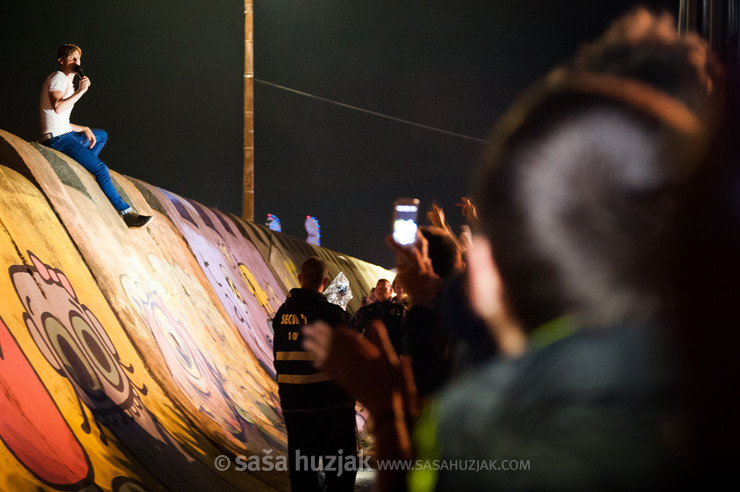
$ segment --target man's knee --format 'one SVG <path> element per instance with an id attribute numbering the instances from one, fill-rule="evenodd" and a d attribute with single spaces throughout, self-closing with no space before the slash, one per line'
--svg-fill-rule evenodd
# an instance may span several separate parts
<path id="1" fill-rule="evenodd" d="M 106 142 L 108 138 L 108 135 L 106 131 L 102 129 L 91 129 L 93 133 L 95 136 L 97 142 Z"/>
<path id="2" fill-rule="evenodd" d="M 91 129 L 95 137 L 95 143 L 91 150 L 97 157 L 100 153 L 102 149 L 105 145 L 107 143 L 108 135 L 106 131 L 101 129 Z"/>

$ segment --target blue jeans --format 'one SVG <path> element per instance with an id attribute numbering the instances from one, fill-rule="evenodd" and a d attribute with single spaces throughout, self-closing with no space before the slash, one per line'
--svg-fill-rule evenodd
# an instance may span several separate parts
<path id="1" fill-rule="evenodd" d="M 78 162 L 94 176 L 98 184 L 115 209 L 120 213 L 128 212 L 131 208 L 121 197 L 114 187 L 110 177 L 108 168 L 98 157 L 108 138 L 107 132 L 101 129 L 91 129 L 96 138 L 96 144 L 89 149 L 90 140 L 84 134 L 72 131 L 47 140 L 42 144 L 67 155 Z"/>

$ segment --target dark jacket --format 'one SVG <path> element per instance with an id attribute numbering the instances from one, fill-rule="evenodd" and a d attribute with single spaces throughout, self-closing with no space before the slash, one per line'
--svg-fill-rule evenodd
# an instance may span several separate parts
<path id="1" fill-rule="evenodd" d="M 667 437 L 676 410 L 672 405 L 671 374 L 662 351 L 665 344 L 657 327 L 615 327 L 599 330 L 586 328 L 579 330 L 573 325 L 576 333 L 557 340 L 557 330 L 531 337 L 532 349 L 521 357 L 492 359 L 486 366 L 463 377 L 440 394 L 422 427 L 435 436 L 419 454 L 419 458 L 432 458 L 451 463 L 473 463 L 464 471 L 438 471 L 435 490 L 577 491 L 672 490 L 670 459 L 674 452 L 665 450 L 661 438 Z M 508 468 L 486 468 L 476 473 L 475 466 L 490 465 Z"/>
<path id="2" fill-rule="evenodd" d="M 360 308 L 352 319 L 352 326 L 359 331 L 363 333 L 367 330 L 370 321 L 377 319 L 383 322 L 388 333 L 391 342 L 397 354 L 405 353 L 405 341 L 406 337 L 404 329 L 404 320 L 406 313 L 406 309 L 404 305 L 391 299 L 383 301 L 377 301 L 364 307 Z"/>
<path id="3" fill-rule="evenodd" d="M 330 378 L 314 368 L 309 353 L 303 350 L 301 328 L 305 325 L 321 319 L 332 326 L 348 323 L 348 316 L 342 308 L 329 302 L 323 294 L 311 289 L 293 288 L 285 302 L 278 310 L 273 320 L 274 339 L 273 352 L 278 383 L 279 394 L 283 411 L 314 411 L 345 406 L 354 407 L 354 400 L 332 382 Z"/>

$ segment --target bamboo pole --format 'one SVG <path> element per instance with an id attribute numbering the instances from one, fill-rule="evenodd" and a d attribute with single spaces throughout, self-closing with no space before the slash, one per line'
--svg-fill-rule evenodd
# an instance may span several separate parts
<path id="1" fill-rule="evenodd" d="M 242 217 L 246 220 L 254 220 L 254 96 L 253 43 L 253 0 L 245 0 L 244 7 L 245 33 L 244 66 L 244 147 L 243 159 L 244 163 L 243 182 L 243 210 Z"/>

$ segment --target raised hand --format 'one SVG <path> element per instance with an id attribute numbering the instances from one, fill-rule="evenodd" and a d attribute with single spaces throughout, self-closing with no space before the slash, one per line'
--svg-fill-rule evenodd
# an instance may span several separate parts
<path id="1" fill-rule="evenodd" d="M 468 222 L 468 224 L 473 224 L 477 223 L 478 219 L 477 213 L 476 209 L 474 205 L 468 197 L 461 197 L 461 203 L 456 205 L 462 208 L 461 212 Z"/>
<path id="2" fill-rule="evenodd" d="M 398 245 L 391 236 L 386 237 L 386 241 L 396 254 L 396 261 L 397 277 L 406 290 L 412 305 L 433 307 L 442 284 L 442 279 L 434 272 L 431 261 L 428 255 L 428 242 L 421 233 L 417 231 L 417 241 L 411 248 Z"/>
<path id="3" fill-rule="evenodd" d="M 436 204 L 432 204 L 432 210 L 427 212 L 427 220 L 434 226 L 443 228 L 447 228 L 444 210 Z"/>
<path id="4" fill-rule="evenodd" d="M 317 321 L 302 328 L 303 348 L 313 355 L 315 366 L 334 380 L 340 386 L 365 405 L 373 416 L 382 415 L 394 408 L 394 395 L 408 395 L 410 391 L 405 380 L 405 371 L 389 340 L 386 329 L 379 320 L 374 320 L 369 326 L 366 337 L 345 326 L 339 326 L 333 330 L 326 322 Z"/>

